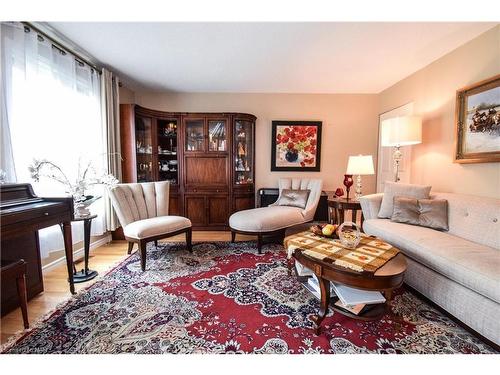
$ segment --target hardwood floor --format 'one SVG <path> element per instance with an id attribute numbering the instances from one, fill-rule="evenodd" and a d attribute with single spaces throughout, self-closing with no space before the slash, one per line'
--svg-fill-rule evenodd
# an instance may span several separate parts
<path id="1" fill-rule="evenodd" d="M 71 297 L 68 286 L 65 263 L 61 263 L 56 267 L 43 273 L 44 279 L 44 292 L 38 295 L 28 302 L 28 313 L 31 326 L 41 317 L 55 308 L 59 303 L 63 302 Z M 91 269 L 98 271 L 99 275 L 102 275 L 113 266 L 127 257 L 127 242 L 123 241 L 114 241 L 92 251 L 89 262 Z M 20 309 L 18 308 L 1 318 L 0 322 L 1 342 L 3 344 L 12 336 L 19 331 L 23 329 L 23 323 Z M 193 242 L 210 241 L 230 241 L 230 232 L 214 231 L 193 231 Z M 85 283 L 75 284 L 77 292 L 93 283 L 96 279 Z M 185 241 L 184 235 L 180 235 L 163 240 L 166 242 L 173 241 Z M 236 241 L 241 241 L 256 238 L 248 236 L 238 235 Z M 77 269 L 82 269 L 83 258 L 77 262 Z"/>

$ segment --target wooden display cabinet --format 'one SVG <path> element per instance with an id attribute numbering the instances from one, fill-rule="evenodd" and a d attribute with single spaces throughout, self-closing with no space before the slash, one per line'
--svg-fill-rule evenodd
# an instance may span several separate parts
<path id="1" fill-rule="evenodd" d="M 171 181 L 170 214 L 189 217 L 196 229 L 223 230 L 228 228 L 228 219 L 232 212 L 255 207 L 255 116 L 241 113 L 192 113 L 164 112 L 147 109 L 136 105 L 122 104 L 120 108 L 121 120 L 122 166 L 123 182 Z"/>

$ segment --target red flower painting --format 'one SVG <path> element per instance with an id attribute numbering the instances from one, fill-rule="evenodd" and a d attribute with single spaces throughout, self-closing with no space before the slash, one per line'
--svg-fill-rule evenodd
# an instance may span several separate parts
<path id="1" fill-rule="evenodd" d="M 319 151 L 321 131 L 321 122 L 295 122 L 273 121 L 273 153 L 272 170 L 319 170 Z"/>

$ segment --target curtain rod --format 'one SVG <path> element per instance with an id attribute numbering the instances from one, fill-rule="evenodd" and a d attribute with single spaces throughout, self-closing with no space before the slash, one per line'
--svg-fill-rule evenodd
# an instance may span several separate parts
<path id="1" fill-rule="evenodd" d="M 75 56 L 77 61 L 80 60 L 94 69 L 100 74 L 102 74 L 102 68 L 98 66 L 94 63 L 83 57 L 78 53 L 74 51 L 74 49 L 67 46 L 62 43 L 57 41 L 51 36 L 34 25 L 32 23 L 23 21 L 21 23 L 49 40 L 56 48 L 65 52 L 68 52 Z"/>

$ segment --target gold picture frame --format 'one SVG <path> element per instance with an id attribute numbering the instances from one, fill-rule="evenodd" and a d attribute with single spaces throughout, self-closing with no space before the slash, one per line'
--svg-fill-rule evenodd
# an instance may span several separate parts
<path id="1" fill-rule="evenodd" d="M 500 74 L 493 77 L 463 88 L 457 91 L 456 96 L 456 108 L 455 153 L 454 162 L 459 163 L 475 163 L 500 162 Z"/>

